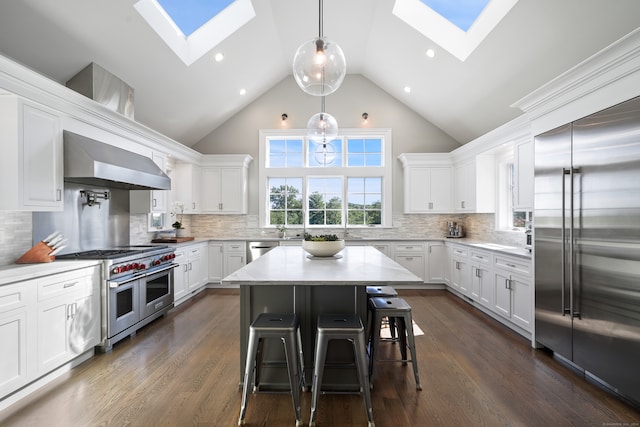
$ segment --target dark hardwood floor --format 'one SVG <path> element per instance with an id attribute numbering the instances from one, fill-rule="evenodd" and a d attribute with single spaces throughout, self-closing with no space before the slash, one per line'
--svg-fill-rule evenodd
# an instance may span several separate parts
<path id="1" fill-rule="evenodd" d="M 444 291 L 399 291 L 402 295 L 412 307 L 414 320 L 425 334 L 416 337 L 423 391 L 416 391 L 411 366 L 392 363 L 381 364 L 372 395 L 376 426 L 627 426 L 640 425 L 640 412 L 571 372 L 542 351 L 532 349 L 528 341 Z M 0 426 L 236 426 L 241 397 L 239 387 L 239 292 L 231 290 L 207 290 L 140 331 L 136 336 L 116 344 L 111 353 L 98 355 L 0 414 Z M 249 396 L 246 426 L 277 426 L 294 425 L 290 395 L 261 393 Z M 361 397 L 356 395 L 333 394 L 320 396 L 317 426 L 367 425 Z M 303 421 L 308 422 L 310 410 L 310 393 L 302 393 Z M 396 352 L 394 346 L 388 344 L 386 350 Z"/>

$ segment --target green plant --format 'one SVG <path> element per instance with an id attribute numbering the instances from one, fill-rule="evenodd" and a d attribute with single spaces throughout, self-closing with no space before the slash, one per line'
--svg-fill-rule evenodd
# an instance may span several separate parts
<path id="1" fill-rule="evenodd" d="M 304 240 L 309 241 L 336 241 L 341 239 L 336 235 L 334 234 L 316 235 L 312 235 L 309 233 L 305 233 L 304 236 Z"/>
<path id="2" fill-rule="evenodd" d="M 182 223 L 179 221 L 177 221 L 173 223 L 172 226 L 175 229 L 181 229 L 182 227 Z"/>

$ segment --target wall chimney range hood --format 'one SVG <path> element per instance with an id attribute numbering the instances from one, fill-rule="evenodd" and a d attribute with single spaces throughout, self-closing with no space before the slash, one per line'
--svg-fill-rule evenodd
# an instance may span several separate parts
<path id="1" fill-rule="evenodd" d="M 64 142 L 64 181 L 87 185 L 111 188 L 118 188 L 130 190 L 171 190 L 171 180 L 150 158 L 64 130 L 63 134 Z"/>

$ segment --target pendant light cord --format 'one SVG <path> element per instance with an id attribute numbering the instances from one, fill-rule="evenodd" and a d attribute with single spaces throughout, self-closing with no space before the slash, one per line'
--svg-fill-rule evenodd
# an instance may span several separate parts
<path id="1" fill-rule="evenodd" d="M 319 38 L 323 38 L 323 0 L 319 0 Z"/>

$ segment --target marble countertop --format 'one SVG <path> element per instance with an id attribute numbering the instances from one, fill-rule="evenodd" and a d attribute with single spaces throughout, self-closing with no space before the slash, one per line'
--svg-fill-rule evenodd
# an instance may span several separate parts
<path id="1" fill-rule="evenodd" d="M 9 284 L 38 278 L 54 274 L 66 272 L 101 264 L 102 262 L 98 260 L 74 260 L 70 261 L 55 261 L 47 263 L 29 264 L 15 264 L 0 267 L 0 286 Z"/>
<path id="2" fill-rule="evenodd" d="M 385 285 L 422 284 L 424 281 L 374 248 L 367 246 L 346 246 L 336 257 L 328 258 L 312 258 L 299 246 L 279 246 L 223 279 L 221 283 L 234 285 L 348 285 L 381 284 Z"/>

